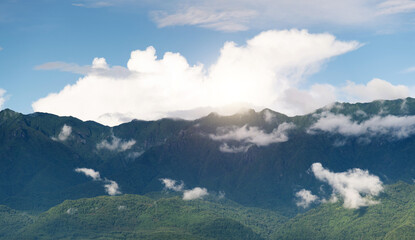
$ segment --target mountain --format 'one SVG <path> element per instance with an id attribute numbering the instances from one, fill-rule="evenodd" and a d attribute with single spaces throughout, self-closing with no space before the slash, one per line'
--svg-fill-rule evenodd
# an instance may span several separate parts
<path id="1" fill-rule="evenodd" d="M 161 177 L 185 182 L 186 188 L 203 187 L 213 194 L 223 192 L 227 198 L 245 206 L 276 210 L 289 217 L 304 211 L 295 204 L 295 193 L 302 189 L 307 189 L 326 197 L 330 195 L 330 191 L 321 191 L 322 184 L 325 189 L 329 187 L 315 178 L 308 168 L 317 161 L 330 171 L 341 172 L 354 168 L 367 169 L 372 174 L 379 176 L 384 183 L 390 184 L 400 180 L 410 182 L 415 174 L 415 136 L 415 98 L 395 100 L 353 104 L 337 103 L 307 115 L 290 117 L 267 109 L 257 112 L 252 110 L 230 116 L 222 116 L 212 113 L 205 117 L 192 121 L 172 119 L 163 119 L 156 121 L 134 121 L 111 128 L 91 121 L 84 122 L 72 117 L 60 117 L 46 113 L 20 114 L 7 109 L 0 112 L 0 203 L 14 209 L 35 212 L 42 212 L 68 199 L 88 198 L 106 194 L 105 181 L 116 181 L 120 192 L 127 194 L 144 194 L 162 190 Z M 102 181 L 95 181 L 81 173 L 75 172 L 75 168 L 88 168 L 99 172 Z"/>

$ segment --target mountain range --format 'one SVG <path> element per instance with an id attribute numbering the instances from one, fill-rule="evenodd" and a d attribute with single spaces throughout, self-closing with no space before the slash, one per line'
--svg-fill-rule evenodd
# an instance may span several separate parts
<path id="1" fill-rule="evenodd" d="M 56 238 L 48 227 L 53 221 L 60 226 L 75 226 L 60 231 L 58 239 L 68 237 L 69 229 L 79 229 L 69 234 L 77 234 L 82 232 L 68 216 L 72 216 L 99 221 L 92 229 L 109 229 L 108 235 L 98 235 L 103 239 L 109 236 L 120 240 L 124 235 L 133 238 L 139 236 L 158 239 L 154 231 L 165 234 L 160 228 L 167 227 L 183 234 L 182 239 L 220 239 L 224 236 L 233 236 L 237 239 L 313 239 L 342 239 L 343 234 L 355 238 L 398 239 L 403 230 L 405 238 L 414 232 L 412 204 L 413 188 L 412 184 L 415 172 L 415 98 L 351 104 L 347 103 L 335 103 L 307 115 L 290 117 L 267 109 L 261 111 L 247 110 L 231 116 L 223 116 L 213 113 L 197 120 L 163 119 L 156 121 L 135 120 L 111 128 L 92 121 L 84 121 L 71 117 L 61 117 L 45 113 L 22 114 L 6 109 L 0 112 L 0 204 L 5 205 L 1 211 L 10 221 L 1 224 L 20 230 L 18 237 L 41 236 L 45 239 Z M 106 227 L 110 218 L 106 214 L 122 214 L 115 207 L 123 206 L 143 211 L 142 219 L 134 225 L 112 222 L 112 226 L 126 226 L 120 230 Z M 399 215 L 400 223 L 376 230 L 377 234 L 368 235 L 360 227 L 376 223 L 373 219 L 386 210 L 379 221 L 388 221 Z M 156 200 L 168 210 L 163 216 L 175 216 L 157 225 L 147 222 L 157 217 L 151 214 Z M 173 209 L 184 211 L 182 217 L 174 215 Z M 199 222 L 185 222 L 189 216 L 199 219 Z M 348 190 L 360 194 L 350 198 Z M 95 214 L 100 208 L 113 210 Z M 354 183 L 354 177 L 361 181 L 364 186 Z M 73 214 L 67 213 L 68 209 L 78 209 Z M 137 216 L 125 214 L 127 220 Z M 222 231 L 218 226 L 230 226 Z M 77 236 L 90 239 L 92 235 Z M 188 201 L 181 200 L 187 193 Z M 202 214 L 200 208 L 209 209 Z M 334 230 L 327 226 L 340 226 Z M 203 237 L 196 232 L 207 233 Z M 337 196 L 339 201 L 330 201 Z M 177 227 L 168 224 L 177 222 Z M 217 229 L 216 233 L 207 229 Z"/>

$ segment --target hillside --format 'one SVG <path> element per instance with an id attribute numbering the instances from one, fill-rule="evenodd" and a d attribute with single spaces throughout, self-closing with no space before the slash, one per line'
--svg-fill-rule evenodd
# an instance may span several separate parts
<path id="1" fill-rule="evenodd" d="M 282 226 L 278 232 L 273 237 L 273 239 L 304 239 L 302 240 L 313 239 L 383 239 L 387 240 L 410 239 L 415 239 L 415 203 L 413 200 L 415 197 L 415 186 L 401 182 L 393 185 L 387 186 L 383 195 L 379 198 L 380 203 L 369 207 L 358 209 L 346 209 L 342 207 L 340 202 L 323 204 L 316 208 L 295 217 Z"/>
<path id="2" fill-rule="evenodd" d="M 415 152 L 415 98 L 352 104 L 337 103 L 307 115 L 291 117 L 266 109 L 257 113 L 253 110 L 229 116 L 221 116 L 213 113 L 203 118 L 192 121 L 165 119 L 154 121 L 134 121 L 111 128 L 94 122 L 84 122 L 71 117 L 63 117 L 42 113 L 23 115 L 7 109 L 0 112 L 0 203 L 18 210 L 43 211 L 68 199 L 76 199 L 107 194 L 102 181 L 92 181 L 90 177 L 75 172 L 75 168 L 87 168 L 99 172 L 102 178 L 116 182 L 120 192 L 128 194 L 144 194 L 164 189 L 159 179 L 167 178 L 183 181 L 188 188 L 204 187 L 213 193 L 224 192 L 228 198 L 242 205 L 277 210 L 291 217 L 302 210 L 295 205 L 295 193 L 304 188 L 317 193 L 322 185 L 308 170 L 315 161 L 334 172 L 341 172 L 354 168 L 366 169 L 388 184 L 401 180 L 410 182 L 415 174 L 415 163 L 413 159 Z"/>
<path id="3" fill-rule="evenodd" d="M 246 208 L 226 200 L 204 201 L 200 200 L 192 201 L 184 201 L 178 197 L 173 197 L 154 199 L 148 197 L 136 195 L 124 195 L 115 197 L 103 196 L 89 199 L 69 200 L 41 214 L 32 224 L 28 224 L 19 230 L 17 234 L 3 239 L 143 239 L 262 239 L 269 238 L 270 234 L 282 224 L 287 219 L 273 212 L 250 208 Z"/>

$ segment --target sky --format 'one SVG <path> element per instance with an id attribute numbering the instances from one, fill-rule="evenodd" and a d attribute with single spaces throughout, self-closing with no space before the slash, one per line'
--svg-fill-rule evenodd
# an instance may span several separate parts
<path id="1" fill-rule="evenodd" d="M 63 116 L 72 116 L 85 120 L 93 120 L 108 125 L 115 125 L 135 119 L 151 120 L 166 117 L 193 119 L 214 111 L 229 115 L 243 107 L 259 109 L 268 108 L 290 115 L 305 114 L 336 101 L 359 102 L 415 96 L 415 7 L 415 1 L 407 0 L 295 0 L 258 0 L 254 1 L 242 0 L 173 0 L 169 1 L 153 0 L 0 0 L 0 109 L 9 108 L 22 113 L 47 112 Z"/>

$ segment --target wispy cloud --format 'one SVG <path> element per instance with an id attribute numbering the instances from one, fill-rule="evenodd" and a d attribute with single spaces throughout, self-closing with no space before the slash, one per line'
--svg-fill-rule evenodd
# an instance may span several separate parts
<path id="1" fill-rule="evenodd" d="M 189 8 L 170 14 L 166 11 L 156 11 L 152 12 L 153 20 L 157 23 L 158 27 L 174 26 L 179 25 L 193 25 L 216 30 L 223 31 L 232 32 L 239 31 L 243 31 L 248 29 L 247 22 L 258 14 L 253 10 L 240 10 L 220 11 L 216 11 L 212 9 L 201 8 L 197 7 L 189 7 Z"/>
<path id="2" fill-rule="evenodd" d="M 54 62 L 48 62 L 34 67 L 35 70 L 55 70 L 74 73 L 84 75 L 107 76 L 111 76 L 119 78 L 126 78 L 130 73 L 126 68 L 118 66 L 110 67 L 109 66 L 104 58 L 94 58 L 92 64 L 92 65 L 81 66 L 77 64 L 73 63 L 59 62 L 60 61 Z"/>
<path id="3" fill-rule="evenodd" d="M 119 189 L 119 185 L 115 181 L 107 179 L 108 178 L 101 178 L 100 174 L 99 172 L 92 169 L 86 168 L 77 168 L 76 167 L 75 172 L 79 173 L 83 173 L 86 176 L 91 178 L 95 181 L 98 181 L 104 183 L 104 188 L 108 195 L 112 196 L 121 194 L 121 192 Z"/>
<path id="4" fill-rule="evenodd" d="M 346 208 L 350 208 L 354 209 L 379 203 L 373 199 L 373 197 L 378 196 L 383 190 L 382 182 L 380 181 L 379 177 L 372 175 L 366 170 L 362 170 L 357 168 L 349 170 L 346 172 L 334 173 L 323 167 L 321 163 L 313 163 L 311 169 L 317 179 L 327 183 L 332 187 L 334 193 L 338 194 L 342 197 L 344 202 L 343 206 Z"/>
<path id="5" fill-rule="evenodd" d="M 415 72 L 415 66 L 411 67 L 410 67 L 403 70 L 402 73 L 410 73 Z"/>
<path id="6" fill-rule="evenodd" d="M 52 137 L 52 140 L 56 141 L 60 141 L 62 142 L 67 140 L 70 136 L 72 132 L 72 127 L 65 124 L 64 125 L 61 130 L 60 133 L 59 132 L 57 139 L 56 137 Z"/>
<path id="7" fill-rule="evenodd" d="M 249 148 L 253 146 L 252 144 L 245 145 L 239 146 L 231 146 L 226 143 L 222 143 L 224 144 L 220 145 L 219 149 L 221 152 L 230 153 L 237 153 L 246 152 L 250 149 Z"/>
<path id="8" fill-rule="evenodd" d="M 411 0 L 351 0 L 347 1 L 337 0 L 322 0 L 318 2 L 303 0 L 292 1 L 280 0 L 270 1 L 266 0 L 248 1 L 229 0 L 225 1 L 215 0 L 191 0 L 186 2 L 178 1 L 171 1 L 166 10 L 162 10 L 153 12 L 153 20 L 161 27 L 169 26 L 192 25 L 222 31 L 229 31 L 230 28 L 234 31 L 243 31 L 252 28 L 271 26 L 287 27 L 298 26 L 306 27 L 319 25 L 323 24 L 327 25 L 342 26 L 382 28 L 385 29 L 385 22 L 395 21 L 400 25 L 402 20 L 390 18 L 392 16 L 415 11 L 415 2 Z M 158 7 L 163 9 L 162 5 Z"/>
<path id="9" fill-rule="evenodd" d="M 413 12 L 415 9 L 415 1 L 411 0 L 386 0 L 377 5 L 378 11 L 377 10 L 377 15 L 389 15 L 403 13 Z"/>
<path id="10" fill-rule="evenodd" d="M 80 0 L 82 1 L 78 1 L 71 4 L 76 7 L 94 8 L 98 8 L 114 6 L 118 3 L 124 2 L 121 0 L 83 0 L 84 1 Z"/>
<path id="11" fill-rule="evenodd" d="M 111 137 L 111 141 L 104 140 L 97 144 L 96 147 L 98 150 L 105 149 L 112 151 L 116 151 L 121 152 L 125 151 L 129 149 L 134 145 L 135 145 L 136 141 L 133 139 L 126 141 L 112 135 Z"/>
<path id="12" fill-rule="evenodd" d="M 99 172 L 96 171 L 92 169 L 84 168 L 77 168 L 76 167 L 75 172 L 82 173 L 86 176 L 89 177 L 90 177 L 95 181 L 100 181 L 102 180 Z"/>

